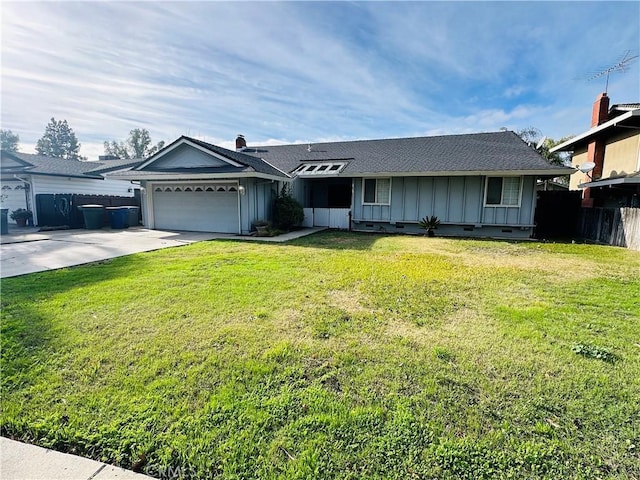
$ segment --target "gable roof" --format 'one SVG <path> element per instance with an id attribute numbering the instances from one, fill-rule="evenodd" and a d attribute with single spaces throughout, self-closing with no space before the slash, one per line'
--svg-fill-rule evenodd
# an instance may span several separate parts
<path id="1" fill-rule="evenodd" d="M 256 147 L 244 148 L 243 153 L 264 159 L 281 169 L 290 173 L 306 162 L 340 162 L 346 164 L 338 176 L 371 175 L 451 175 L 505 173 L 539 175 L 559 175 L 572 173 L 573 169 L 551 165 L 537 152 L 512 131 L 501 132 L 421 137 L 322 143 L 307 144 Z"/>
<path id="2" fill-rule="evenodd" d="M 78 178 L 82 178 L 105 179 L 101 174 L 111 171 L 129 168 L 137 165 L 142 161 L 139 159 L 131 159 L 100 161 L 99 162 L 89 161 L 69 160 L 39 155 L 16 152 L 7 152 L 3 151 L 2 155 L 13 159 L 22 163 L 24 165 L 19 168 L 13 167 L 8 170 L 11 173 L 73 177 Z"/>
<path id="3" fill-rule="evenodd" d="M 590 142 L 597 138 L 609 138 L 614 135 L 618 134 L 622 131 L 626 131 L 630 128 L 636 129 L 640 128 L 640 104 L 625 104 L 624 109 L 617 104 L 613 107 L 621 107 L 616 110 L 623 112 L 607 121 L 550 149 L 550 152 L 574 151 L 578 149 L 586 147 Z"/>
<path id="4" fill-rule="evenodd" d="M 244 153 L 234 151 L 183 135 L 137 166 L 132 171 L 110 175 L 114 177 L 129 177 L 134 176 L 140 179 L 156 177 L 163 175 L 167 176 L 186 172 L 202 174 L 210 174 L 257 173 L 273 177 L 290 178 L 287 174 L 266 161 Z M 174 149 L 183 144 L 189 145 L 225 161 L 229 165 L 206 167 L 207 166 L 164 169 L 155 169 L 152 164 Z"/>

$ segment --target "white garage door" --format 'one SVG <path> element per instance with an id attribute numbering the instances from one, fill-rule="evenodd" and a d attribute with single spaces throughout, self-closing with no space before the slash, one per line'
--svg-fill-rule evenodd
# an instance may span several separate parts
<path id="1" fill-rule="evenodd" d="M 159 229 L 212 232 L 229 233 L 239 233 L 238 194 L 237 185 L 199 185 L 183 184 L 175 185 L 153 186 L 153 196 L 154 228 Z"/>

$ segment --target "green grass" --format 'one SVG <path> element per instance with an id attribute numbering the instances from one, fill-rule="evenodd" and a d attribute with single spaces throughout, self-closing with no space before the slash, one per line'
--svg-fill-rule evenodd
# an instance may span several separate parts
<path id="1" fill-rule="evenodd" d="M 5 436 L 127 467 L 145 458 L 144 472 L 160 477 L 247 479 L 336 478 L 458 479 L 463 478 L 640 478 L 640 254 L 622 249 L 586 245 L 519 243 L 414 237 L 322 233 L 283 245 L 215 241 L 116 259 L 91 265 L 2 280 L 2 394 L 1 433 Z"/>

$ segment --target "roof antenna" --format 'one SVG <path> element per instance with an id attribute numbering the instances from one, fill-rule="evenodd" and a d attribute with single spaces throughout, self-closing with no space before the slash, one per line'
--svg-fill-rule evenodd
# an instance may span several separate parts
<path id="1" fill-rule="evenodd" d="M 601 77 L 606 75 L 606 81 L 604 93 L 608 93 L 608 87 L 609 77 L 612 72 L 618 72 L 625 73 L 628 69 L 630 64 L 634 59 L 638 58 L 638 55 L 631 56 L 631 52 L 629 49 L 622 58 L 622 59 L 615 64 L 608 67 L 598 72 L 591 75 L 588 79 L 588 81 L 594 80 Z"/>

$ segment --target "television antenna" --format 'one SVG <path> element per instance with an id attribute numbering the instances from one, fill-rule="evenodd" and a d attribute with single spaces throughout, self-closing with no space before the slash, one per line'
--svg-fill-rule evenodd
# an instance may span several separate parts
<path id="1" fill-rule="evenodd" d="M 603 76 L 606 76 L 606 80 L 604 93 L 608 93 L 608 85 L 610 73 L 617 72 L 625 73 L 628 69 L 630 63 L 640 55 L 632 55 L 632 53 L 629 49 L 622 58 L 616 63 L 598 72 L 591 75 L 588 79 L 588 81 L 594 80 Z"/>

